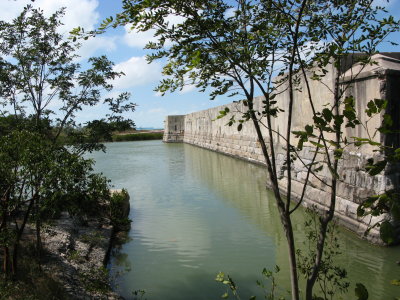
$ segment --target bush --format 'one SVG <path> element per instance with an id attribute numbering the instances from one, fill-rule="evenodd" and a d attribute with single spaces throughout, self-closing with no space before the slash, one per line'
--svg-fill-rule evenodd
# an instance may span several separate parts
<path id="1" fill-rule="evenodd" d="M 113 142 L 130 141 L 151 140 L 163 139 L 163 133 L 161 132 L 144 132 L 142 133 L 127 134 L 121 135 L 114 135 L 113 137 Z"/>
<path id="2" fill-rule="evenodd" d="M 110 219 L 111 223 L 116 231 L 129 230 L 131 221 L 128 216 L 129 216 L 130 207 L 129 200 L 129 196 L 128 192 L 124 189 L 120 191 L 112 191 L 110 199 Z"/>

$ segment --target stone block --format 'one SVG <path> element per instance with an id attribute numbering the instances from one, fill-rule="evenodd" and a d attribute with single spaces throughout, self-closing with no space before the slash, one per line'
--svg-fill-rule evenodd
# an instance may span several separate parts
<path id="1" fill-rule="evenodd" d="M 337 185 L 337 196 L 338 196 L 347 200 L 353 201 L 354 189 L 355 189 L 353 186 L 343 182 L 338 182 Z"/>

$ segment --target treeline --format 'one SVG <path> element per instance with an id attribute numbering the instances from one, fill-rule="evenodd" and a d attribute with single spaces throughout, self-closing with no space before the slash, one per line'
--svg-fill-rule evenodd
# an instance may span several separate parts
<path id="1" fill-rule="evenodd" d="M 131 141 L 150 140 L 155 140 L 162 139 L 163 137 L 163 132 L 138 132 L 138 133 L 114 135 L 113 137 L 113 141 L 117 142 L 126 141 Z"/>

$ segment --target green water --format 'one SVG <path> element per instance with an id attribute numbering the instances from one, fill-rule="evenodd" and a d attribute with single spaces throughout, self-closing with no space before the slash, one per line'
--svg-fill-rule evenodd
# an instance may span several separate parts
<path id="1" fill-rule="evenodd" d="M 264 267 L 272 269 L 277 263 L 282 269 L 278 277 L 280 289 L 284 295 L 289 286 L 286 244 L 272 194 L 264 189 L 265 171 L 262 167 L 186 144 L 164 144 L 159 140 L 107 144 L 108 152 L 92 154 L 96 161 L 96 170 L 102 172 L 111 179 L 116 188 L 126 188 L 131 196 L 131 208 L 132 228 L 129 233 L 130 241 L 125 244 L 114 254 L 109 265 L 116 289 L 127 299 L 133 299 L 132 290 L 146 290 L 145 298 L 149 300 L 208 299 L 219 299 L 226 289 L 213 279 L 220 270 L 231 275 L 237 283 L 242 299 L 262 294 L 255 281 L 262 278 L 261 272 Z M 347 269 L 351 284 L 348 295 L 335 294 L 333 299 L 354 299 L 354 282 L 362 282 L 369 288 L 370 300 L 389 300 L 400 295 L 400 287 L 390 286 L 389 281 L 400 276 L 400 267 L 395 264 L 400 258 L 399 248 L 382 248 L 370 245 L 349 232 L 340 230 L 341 255 L 336 262 Z M 301 246 L 304 239 L 304 212 L 300 211 L 295 217 L 295 233 Z"/>

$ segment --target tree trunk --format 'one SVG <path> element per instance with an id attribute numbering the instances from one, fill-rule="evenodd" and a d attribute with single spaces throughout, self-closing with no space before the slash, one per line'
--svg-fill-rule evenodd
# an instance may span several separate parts
<path id="1" fill-rule="evenodd" d="M 36 197 L 36 194 L 30 201 L 28 208 L 24 216 L 23 222 L 22 223 L 17 233 L 17 235 L 13 246 L 12 259 L 12 273 L 14 277 L 17 274 L 18 268 L 19 245 L 23 232 L 31 211 Z"/>
<path id="2" fill-rule="evenodd" d="M 265 160 L 266 160 L 267 167 L 271 182 L 272 182 L 272 188 L 278 208 L 280 214 L 281 222 L 283 225 L 287 239 L 289 255 L 290 270 L 291 278 L 292 300 L 299 300 L 299 290 L 297 270 L 296 257 L 294 238 L 290 215 L 290 211 L 285 209 L 285 204 L 282 199 L 280 194 L 279 187 L 276 174 L 273 170 L 273 165 L 275 165 L 275 159 L 274 155 L 269 156 L 264 138 L 263 137 L 258 121 L 253 111 L 252 101 L 249 101 L 249 108 L 251 112 L 251 117 L 258 136 Z"/>
<path id="3" fill-rule="evenodd" d="M 2 218 L 0 226 L 0 233 L 3 232 L 7 232 L 8 222 L 8 217 L 7 219 L 8 212 L 7 207 L 8 209 L 8 201 L 10 194 L 8 191 L 5 196 L 2 200 Z M 4 243 L 3 250 L 3 256 L 4 254 L 3 261 L 3 270 L 6 276 L 7 277 L 8 277 L 9 271 L 9 259 L 10 261 L 9 254 L 9 250 L 8 246 Z"/>
<path id="4" fill-rule="evenodd" d="M 10 271 L 9 265 L 10 267 L 9 248 L 6 246 L 4 246 L 3 249 L 3 270 L 6 277 L 7 278 L 8 278 Z"/>
<path id="5" fill-rule="evenodd" d="M 320 226 L 319 237 L 317 242 L 315 262 L 311 273 L 307 280 L 306 289 L 306 300 L 312 300 L 312 292 L 319 273 L 322 260 L 326 237 L 328 225 L 332 220 L 334 216 L 335 212 L 336 199 L 337 187 L 337 175 L 339 158 L 334 156 L 333 166 L 329 161 L 330 166 L 333 171 L 332 173 L 331 188 L 331 195 L 330 204 L 325 216 L 320 219 L 321 224 Z M 335 82 L 334 99 L 334 107 L 335 115 L 337 116 L 341 115 L 339 110 L 341 95 L 339 83 L 340 75 L 340 58 L 337 63 L 336 70 Z M 335 129 L 335 139 L 336 145 L 333 152 L 340 148 L 341 142 L 341 125 L 339 124 Z M 330 155 L 327 152 L 326 155 Z"/>
<path id="6" fill-rule="evenodd" d="M 36 223 L 36 245 L 37 257 L 37 261 L 40 268 L 41 262 L 42 242 L 41 237 L 41 223 L 39 213 L 39 211 L 37 216 Z"/>
<path id="7" fill-rule="evenodd" d="M 290 268 L 291 280 L 292 296 L 292 300 L 298 300 L 299 298 L 299 293 L 298 278 L 297 271 L 296 252 L 294 240 L 293 230 L 290 217 L 286 216 L 288 221 L 285 227 L 285 230 L 286 234 L 289 253 L 289 260 Z"/>

